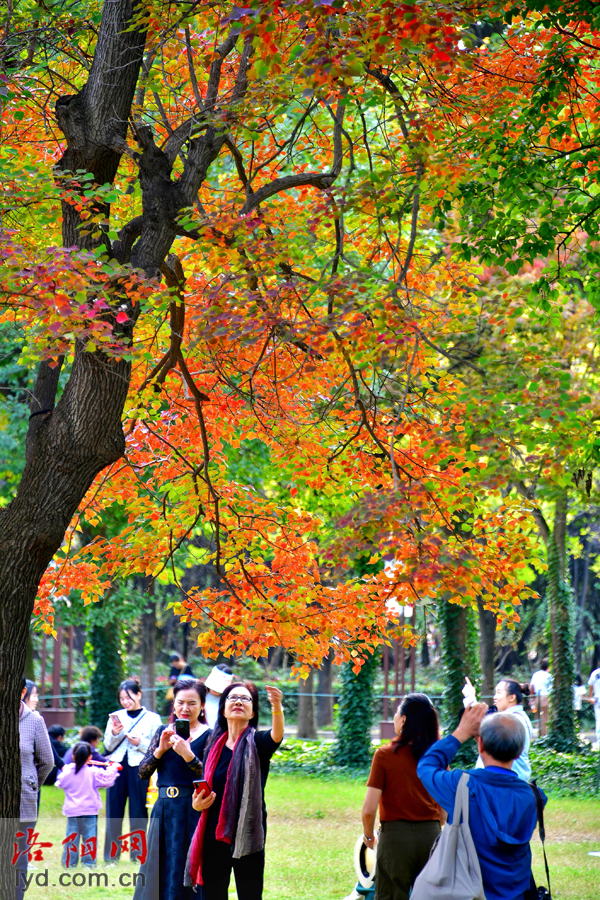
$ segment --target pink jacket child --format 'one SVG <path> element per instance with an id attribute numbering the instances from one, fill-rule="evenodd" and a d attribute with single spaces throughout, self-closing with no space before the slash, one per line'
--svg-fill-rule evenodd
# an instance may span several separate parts
<path id="1" fill-rule="evenodd" d="M 69 868 L 77 865 L 79 853 L 79 843 L 80 837 L 82 842 L 82 864 L 94 865 L 96 857 L 98 811 L 103 807 L 98 788 L 111 787 L 115 782 L 122 767 L 116 763 L 111 763 L 107 766 L 88 764 L 92 757 L 90 745 L 85 742 L 79 742 L 73 749 L 73 762 L 64 766 L 57 777 L 56 786 L 65 791 L 65 799 L 62 812 L 67 818 L 67 839 L 64 844 L 63 865 Z"/>

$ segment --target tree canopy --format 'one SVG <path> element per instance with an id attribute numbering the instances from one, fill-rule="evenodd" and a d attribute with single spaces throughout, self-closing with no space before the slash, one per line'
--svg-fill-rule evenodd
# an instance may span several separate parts
<path id="1" fill-rule="evenodd" d="M 528 2 L 507 11 L 496 3 L 268 1 L 239 6 L 223 2 L 51 2 L 41 6 L 17 0 L 6 15 L 3 42 L 2 329 L 19 344 L 19 372 L 1 388 L 10 399 L 28 389 L 32 398 L 23 475 L 0 519 L 8 567 L 6 594 L 20 599 L 51 630 L 53 595 L 77 588 L 89 602 L 102 596 L 115 580 L 137 574 L 180 582 L 181 568 L 189 559 L 214 565 L 215 584 L 182 592 L 179 613 L 200 625 L 203 650 L 261 654 L 283 645 L 306 667 L 335 649 L 337 661 L 360 658 L 389 632 L 389 603 L 482 602 L 513 628 L 521 601 L 532 593 L 525 573 L 544 505 L 566 489 L 581 497 L 597 458 L 595 322 L 598 212 L 597 168 L 598 40 L 589 4 Z M 118 518 L 119 528 L 106 531 L 106 516 Z"/>

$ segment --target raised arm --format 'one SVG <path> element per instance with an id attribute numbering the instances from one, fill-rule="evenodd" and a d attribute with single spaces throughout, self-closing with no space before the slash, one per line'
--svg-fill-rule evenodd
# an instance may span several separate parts
<path id="1" fill-rule="evenodd" d="M 120 721 L 117 723 L 113 722 L 112 716 L 109 716 L 104 736 L 104 745 L 106 753 L 110 753 L 115 750 L 124 739 L 123 733 L 123 726 Z"/>
<path id="2" fill-rule="evenodd" d="M 458 770 L 447 771 L 447 767 L 456 754 L 462 743 L 479 733 L 479 726 L 487 711 L 487 703 L 478 703 L 465 710 L 458 727 L 452 734 L 433 744 L 420 760 L 417 767 L 417 773 L 423 785 L 430 795 L 451 815 L 453 814 L 456 791 L 462 772 Z"/>
<path id="3" fill-rule="evenodd" d="M 272 714 L 272 719 L 271 736 L 274 742 L 279 744 L 283 740 L 285 723 L 284 714 L 282 703 L 283 695 L 282 691 L 278 688 L 273 686 L 266 686 L 267 697 L 271 706 Z"/>

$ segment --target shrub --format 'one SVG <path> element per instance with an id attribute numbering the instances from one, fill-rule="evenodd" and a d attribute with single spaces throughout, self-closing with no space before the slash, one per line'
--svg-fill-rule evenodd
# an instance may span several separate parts
<path id="1" fill-rule="evenodd" d="M 271 763 L 271 772 L 282 774 L 298 774 L 330 779 L 359 778 L 367 778 L 369 771 L 370 765 L 355 767 L 336 765 L 333 756 L 333 744 L 329 742 L 307 741 L 292 739 L 287 739 L 274 756 Z M 376 747 L 371 745 L 371 757 Z"/>
<path id="2" fill-rule="evenodd" d="M 592 796 L 595 792 L 595 782 L 600 758 L 599 754 L 592 753 L 588 746 L 578 753 L 557 751 L 540 742 L 536 742 L 530 749 L 530 759 L 532 767 L 532 776 L 546 793 L 565 796 Z"/>

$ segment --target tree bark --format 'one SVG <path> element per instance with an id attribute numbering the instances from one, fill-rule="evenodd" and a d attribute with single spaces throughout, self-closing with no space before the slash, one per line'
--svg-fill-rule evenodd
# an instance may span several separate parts
<path id="1" fill-rule="evenodd" d="M 307 679 L 298 683 L 298 690 L 299 694 L 298 703 L 297 734 L 297 738 L 310 739 L 317 739 L 317 733 L 315 721 L 313 692 L 314 682 L 314 670 L 311 669 L 310 673 Z"/>
<path id="2" fill-rule="evenodd" d="M 496 616 L 493 612 L 485 609 L 482 603 L 478 601 L 479 625 L 479 639 L 480 661 L 482 673 L 482 685 L 481 689 L 482 697 L 487 700 L 493 696 L 495 688 L 495 676 L 494 672 L 495 652 Z"/>
<path id="3" fill-rule="evenodd" d="M 333 673 L 333 654 L 331 651 L 328 656 L 324 658 L 321 666 L 319 670 L 318 681 L 318 688 L 317 692 L 320 696 L 317 699 L 317 724 L 319 728 L 327 728 L 333 726 L 333 697 L 324 695 L 331 695 L 332 691 Z"/>
<path id="4" fill-rule="evenodd" d="M 0 820 L 18 820 L 21 789 L 18 716 L 21 680 L 25 665 L 29 626 L 37 589 L 44 572 L 61 543 L 72 516 L 97 474 L 124 454 L 124 442 L 121 417 L 129 383 L 130 363 L 89 352 L 79 342 L 75 349 L 71 375 L 59 403 L 54 406 L 58 378 L 53 377 L 46 362 L 41 365 L 37 383 L 44 412 L 31 418 L 27 442 L 26 465 L 15 499 L 0 513 L 0 690 L 6 714 L 0 717 Z M 97 184 L 112 183 L 121 155 L 112 148 L 116 137 L 125 138 L 145 41 L 145 28 L 132 26 L 132 17 L 136 6 L 128 0 L 115 0 L 105 5 L 89 80 L 79 93 L 57 100 L 56 115 L 60 129 L 64 132 L 67 148 L 57 167 L 74 172 L 79 168 L 92 173 Z M 63 208 L 63 246 L 89 249 L 93 244 L 92 236 L 81 236 L 79 213 L 66 202 Z M 11 863 L 13 839 L 4 827 L 0 835 L 0 897 L 15 895 Z"/>

